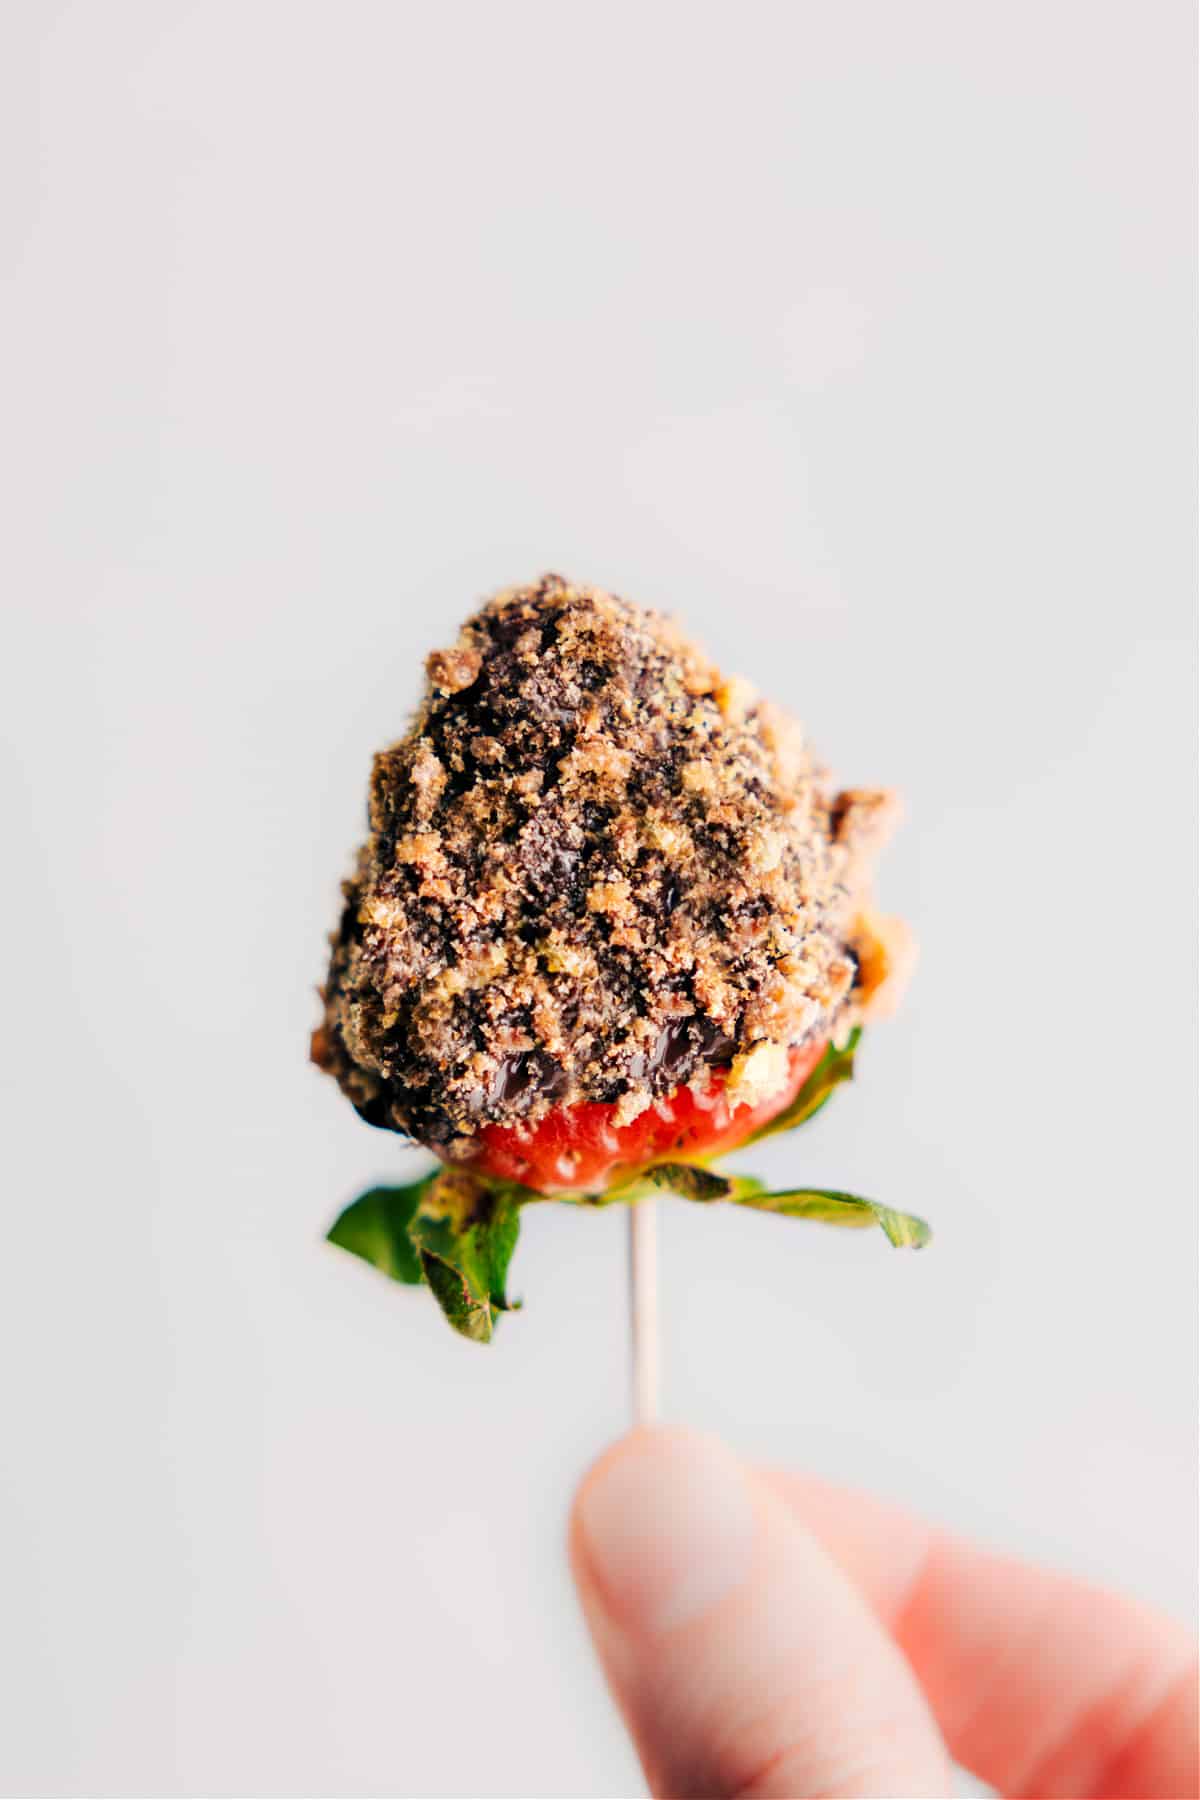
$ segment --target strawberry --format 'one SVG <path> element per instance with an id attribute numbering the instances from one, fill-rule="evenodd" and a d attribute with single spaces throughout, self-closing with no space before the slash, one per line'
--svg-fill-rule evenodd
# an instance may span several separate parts
<path id="1" fill-rule="evenodd" d="M 636 1204 L 658 1191 L 848 1228 L 879 1227 L 895 1247 L 919 1247 L 930 1235 L 922 1220 L 842 1189 L 769 1188 L 754 1175 L 713 1167 L 723 1153 L 808 1123 L 851 1075 L 860 1026 L 897 982 L 907 945 L 871 906 L 872 865 L 895 816 L 894 798 L 883 789 L 834 790 L 800 728 L 737 678 L 728 678 L 672 623 L 601 590 L 553 575 L 498 594 L 469 617 L 454 645 L 427 658 L 425 693 L 408 731 L 374 758 L 369 794 L 369 831 L 345 890 L 311 1053 L 365 1120 L 429 1149 L 438 1161 L 405 1185 L 373 1187 L 342 1211 L 329 1238 L 400 1282 L 427 1285 L 456 1331 L 485 1343 L 509 1302 L 506 1276 L 524 1212 L 545 1202 Z M 818 1039 L 783 1055 L 778 1047 L 810 1030 Z"/>
<path id="2" fill-rule="evenodd" d="M 627 1125 L 614 1124 L 615 1105 L 587 1101 L 557 1108 L 533 1125 L 486 1125 L 479 1134 L 480 1149 L 472 1165 L 481 1173 L 545 1194 L 573 1191 L 600 1193 L 639 1169 L 668 1155 L 705 1160 L 735 1148 L 789 1105 L 820 1060 L 826 1045 L 820 1041 L 791 1049 L 787 1084 L 764 1102 L 730 1105 L 724 1095 L 727 1070 L 715 1069 L 703 1093 L 686 1084 L 661 1097 Z"/>

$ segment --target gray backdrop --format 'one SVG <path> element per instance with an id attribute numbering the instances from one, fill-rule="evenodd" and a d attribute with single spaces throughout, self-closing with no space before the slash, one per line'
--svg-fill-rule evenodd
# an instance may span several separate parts
<path id="1" fill-rule="evenodd" d="M 4 1381 L 1 1778 L 9 1792 L 617 1795 L 640 1779 L 589 1657 L 561 1552 L 570 1487 L 626 1418 L 622 1218 L 548 1209 L 528 1221 L 514 1276 L 528 1303 L 489 1352 L 453 1339 L 429 1304 L 320 1245 L 326 1220 L 361 1185 L 412 1166 L 304 1063 L 337 883 L 360 829 L 370 752 L 405 726 L 423 656 L 486 590 L 555 567 L 682 614 L 720 657 L 797 710 L 842 778 L 900 785 L 910 817 L 884 868 L 883 900 L 915 921 L 924 955 L 907 1011 L 867 1040 L 859 1082 L 809 1134 L 761 1156 L 764 1172 L 862 1188 L 933 1219 L 935 1247 L 905 1259 L 877 1239 L 662 1203 L 667 1408 L 762 1456 L 870 1486 L 963 1529 L 1194 1614 L 1196 1424 L 1192 770 L 1195 210 L 1193 9 L 1187 4 L 570 5 L 10 4 L 0 20 L 4 438 L 5 1214 L 0 1303 Z"/>

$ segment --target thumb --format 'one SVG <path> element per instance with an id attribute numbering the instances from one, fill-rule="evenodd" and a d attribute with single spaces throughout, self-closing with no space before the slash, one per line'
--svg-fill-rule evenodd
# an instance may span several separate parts
<path id="1" fill-rule="evenodd" d="M 909 1666 L 851 1585 L 790 1511 L 719 1443 L 687 1431 L 659 1428 L 635 1432 L 612 1448 L 589 1472 L 576 1497 L 571 1524 L 571 1561 L 592 1637 L 655 1794 L 681 1800 L 704 1796 L 929 1796 L 950 1793 L 947 1756 Z"/>

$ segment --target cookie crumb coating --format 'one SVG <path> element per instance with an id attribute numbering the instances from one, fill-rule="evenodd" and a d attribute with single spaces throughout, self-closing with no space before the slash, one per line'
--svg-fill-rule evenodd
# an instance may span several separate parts
<path id="1" fill-rule="evenodd" d="M 633 1119 L 660 1095 L 721 1065 L 746 1096 L 759 1095 L 791 1045 L 849 1030 L 898 959 L 894 943 L 885 949 L 864 898 L 873 860 L 895 814 L 890 795 L 860 790 L 831 795 L 799 728 L 738 678 L 726 678 L 667 618 L 550 574 L 533 586 L 501 592 L 466 623 L 455 646 L 428 657 L 426 693 L 411 731 L 375 758 L 370 787 L 370 834 L 348 883 L 312 1052 L 369 1122 L 413 1136 L 452 1160 L 471 1156 L 481 1126 L 537 1119 L 554 1106 L 592 1100 L 615 1105 L 619 1124 Z"/>

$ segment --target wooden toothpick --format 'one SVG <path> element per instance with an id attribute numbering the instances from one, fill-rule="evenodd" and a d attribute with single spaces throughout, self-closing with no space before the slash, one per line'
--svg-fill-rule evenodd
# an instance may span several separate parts
<path id="1" fill-rule="evenodd" d="M 629 1204 L 629 1270 L 633 1414 L 635 1426 L 647 1426 L 657 1421 L 659 1410 L 659 1337 L 657 1283 L 657 1223 L 655 1202 L 650 1198 Z"/>

